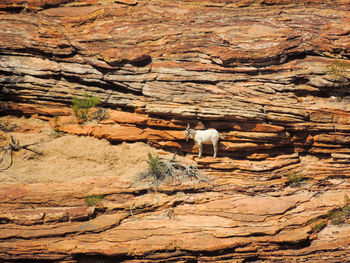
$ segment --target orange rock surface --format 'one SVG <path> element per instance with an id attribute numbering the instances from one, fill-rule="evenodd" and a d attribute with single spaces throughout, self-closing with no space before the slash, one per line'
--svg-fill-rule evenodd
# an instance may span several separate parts
<path id="1" fill-rule="evenodd" d="M 348 74 L 342 82 L 330 73 L 329 67 L 336 59 L 346 62 L 350 59 L 350 6 L 346 0 L 323 1 L 315 0 L 288 1 L 284 0 L 234 1 L 208 0 L 173 1 L 107 0 L 0 0 L 0 109 L 2 114 L 22 114 L 48 121 L 55 131 L 107 140 L 114 144 L 125 142 L 142 142 L 167 152 L 175 153 L 195 163 L 200 170 L 210 178 L 209 182 L 160 185 L 155 193 L 153 187 L 131 187 L 122 178 L 80 181 L 80 185 L 45 183 L 3 183 L 0 187 L 0 261 L 98 262 L 212 262 L 347 262 L 350 255 L 350 228 L 348 222 L 342 225 L 331 225 L 330 211 L 344 207 L 344 196 L 349 196 L 350 124 L 349 91 L 342 92 L 343 84 L 350 79 Z M 73 96 L 81 96 L 85 92 L 101 98 L 100 106 L 109 114 L 105 120 L 80 123 L 72 116 L 71 104 Z M 188 124 L 197 129 L 216 128 L 222 136 L 219 146 L 218 158 L 212 158 L 212 146 L 204 146 L 204 158 L 197 158 L 198 149 L 192 141 L 186 143 L 183 133 Z M 94 207 L 87 207 L 83 199 L 90 191 L 105 194 L 105 198 Z M 291 175 L 303 177 L 303 184 L 294 188 Z M 37 128 L 30 126 L 18 128 L 18 132 L 37 132 Z"/>

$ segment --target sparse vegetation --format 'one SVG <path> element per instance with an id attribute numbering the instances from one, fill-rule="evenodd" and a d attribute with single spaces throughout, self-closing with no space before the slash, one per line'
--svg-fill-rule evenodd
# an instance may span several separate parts
<path id="1" fill-rule="evenodd" d="M 350 63 L 340 60 L 334 60 L 330 66 L 329 65 L 328 70 L 329 74 L 335 77 L 339 83 L 338 86 L 334 92 L 337 97 L 341 100 L 343 99 L 345 95 L 349 92 L 349 82 L 348 78 L 350 75 Z"/>
<path id="2" fill-rule="evenodd" d="M 100 104 L 101 98 L 93 96 L 91 96 L 86 93 L 84 93 L 83 98 L 75 97 L 73 97 L 72 103 L 73 101 L 72 109 L 76 118 L 84 122 L 88 120 L 89 112 L 90 109 Z"/>
<path id="3" fill-rule="evenodd" d="M 92 113 L 91 112 L 90 118 L 91 120 L 95 120 L 99 122 L 100 121 L 107 119 L 108 119 L 109 115 L 107 111 L 105 109 L 99 108 L 97 110 Z"/>
<path id="4" fill-rule="evenodd" d="M 55 114 L 54 117 L 54 121 L 55 125 L 57 125 L 59 121 L 59 115 Z"/>
<path id="5" fill-rule="evenodd" d="M 344 206 L 340 208 L 334 209 L 328 212 L 327 216 L 330 219 L 332 224 L 337 225 L 343 224 L 347 222 L 350 218 L 350 200 L 349 198 L 345 193 L 344 198 Z"/>
<path id="6" fill-rule="evenodd" d="M 330 210 L 326 215 L 318 218 L 313 219 L 309 222 L 312 226 L 311 233 L 315 233 L 319 232 L 327 226 L 327 221 L 331 221 L 329 222 L 334 225 L 339 225 L 344 224 L 349 222 L 350 218 L 350 200 L 349 198 L 345 193 L 344 198 L 344 205 L 343 207 L 339 207 L 335 209 Z"/>
<path id="7" fill-rule="evenodd" d="M 58 130 L 59 129 L 54 129 L 52 136 L 52 137 L 56 139 L 57 138 L 59 138 L 65 135 L 65 133 Z"/>
<path id="8" fill-rule="evenodd" d="M 185 178 L 195 178 L 199 181 L 202 181 L 199 177 L 198 169 L 193 165 L 187 166 L 179 162 L 175 161 L 175 154 L 171 160 L 166 160 L 161 158 L 157 155 L 154 156 L 150 153 L 148 153 L 148 157 L 147 164 L 148 162 L 148 167 L 147 171 L 140 174 L 138 180 L 143 180 L 148 179 L 152 180 L 151 184 L 156 188 L 161 183 L 168 179 L 172 179 L 174 183 L 176 181 L 181 181 Z"/>
<path id="9" fill-rule="evenodd" d="M 94 206 L 101 200 L 105 197 L 105 194 L 92 194 L 94 195 L 89 195 L 85 197 L 84 196 L 85 202 L 88 206 Z"/>
<path id="10" fill-rule="evenodd" d="M 295 173 L 291 174 L 287 176 L 288 184 L 289 186 L 294 187 L 298 187 L 302 184 L 301 183 L 304 179 L 305 178 L 301 175 L 296 174 L 298 173 Z"/>
<path id="11" fill-rule="evenodd" d="M 345 215 L 342 210 L 343 209 L 339 210 L 335 209 L 337 210 L 332 210 L 328 212 L 328 218 L 330 218 L 332 224 L 337 225 L 339 225 L 345 223 L 346 218 Z"/>
<path id="12" fill-rule="evenodd" d="M 319 232 L 328 225 L 323 221 L 316 221 L 311 230 L 311 233 L 315 233 Z"/>
<path id="13" fill-rule="evenodd" d="M 58 127 L 59 127 L 59 117 L 58 115 L 54 115 L 54 122 L 55 124 L 53 130 L 53 135 L 51 135 L 55 138 L 58 138 L 63 136 L 65 133 L 60 131 Z"/>
<path id="14" fill-rule="evenodd" d="M 350 63 L 348 62 L 343 61 L 339 60 L 334 60 L 330 66 L 328 68 L 329 73 L 333 75 L 337 76 L 340 78 L 345 79 L 347 75 L 350 71 Z"/>
<path id="15" fill-rule="evenodd" d="M 162 180 L 165 178 L 168 171 L 166 171 L 166 164 L 160 159 L 158 155 L 154 156 L 150 153 L 148 153 L 148 158 L 147 162 L 149 166 L 147 173 L 150 176 L 156 180 Z"/>

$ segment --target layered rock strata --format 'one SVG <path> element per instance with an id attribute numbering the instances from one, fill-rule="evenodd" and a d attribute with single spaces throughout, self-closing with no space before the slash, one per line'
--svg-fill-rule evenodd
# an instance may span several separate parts
<path id="1" fill-rule="evenodd" d="M 81 193 L 65 186 L 54 194 L 64 203 L 53 202 L 46 188 L 29 185 L 3 186 L 4 214 L 1 219 L 2 225 L 0 257 L 6 260 L 55 260 L 84 262 L 101 257 L 105 260 L 186 261 L 252 261 L 261 259 L 290 261 L 303 260 L 339 262 L 349 256 L 349 228 L 329 225 L 316 236 L 312 230 L 312 220 L 327 220 L 327 212 L 342 205 L 345 194 L 349 192 L 349 147 L 350 115 L 347 90 L 343 91 L 345 80 L 340 80 L 328 72 L 334 59 L 345 61 L 350 57 L 350 8 L 345 1 L 298 1 L 292 4 L 287 1 L 66 1 L 29 1 L 3 1 L 0 5 L 0 71 L 1 107 L 3 112 L 32 114 L 50 121 L 55 129 L 68 133 L 104 138 L 114 143 L 144 141 L 155 147 L 193 158 L 201 170 L 214 179 L 200 186 L 163 186 L 156 199 L 145 189 L 129 189 L 124 184 L 105 189 L 102 183 L 97 184 L 108 196 L 101 209 L 105 215 L 83 206 Z M 109 119 L 99 123 L 79 124 L 72 119 L 69 107 L 73 97 L 85 93 L 102 98 L 102 107 L 108 109 Z M 197 129 L 216 128 L 223 135 L 217 159 L 210 158 L 212 147 L 204 148 L 205 158 L 196 158 L 197 147 L 184 141 L 183 132 L 188 122 Z M 302 188 L 284 188 L 288 183 L 287 175 L 298 174 L 309 180 Z M 76 200 L 68 201 L 66 196 L 74 194 Z M 31 210 L 29 203 L 37 204 Z"/>

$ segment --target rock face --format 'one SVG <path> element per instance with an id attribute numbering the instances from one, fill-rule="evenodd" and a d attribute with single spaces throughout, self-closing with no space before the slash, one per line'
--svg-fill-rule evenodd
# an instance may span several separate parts
<path id="1" fill-rule="evenodd" d="M 346 61 L 350 56 L 350 8 L 347 1 L 264 1 L 197 1 L 85 0 L 77 1 L 55 0 L 9 0 L 0 2 L 0 71 L 1 109 L 5 112 L 30 114 L 49 121 L 55 129 L 68 133 L 104 138 L 112 142 L 145 141 L 156 148 L 187 155 L 195 160 L 199 168 L 214 180 L 198 185 L 160 186 L 156 194 L 147 192 L 147 188 L 129 188 L 122 184 L 111 186 L 106 182 L 96 182 L 96 188 L 108 196 L 97 209 L 85 207 L 82 198 L 85 188 L 66 185 L 55 186 L 54 194 L 44 185 L 5 184 L 1 186 L 1 199 L 0 260 L 43 260 L 75 262 L 115 261 L 252 262 L 261 260 L 281 262 L 311 261 L 316 262 L 345 262 L 349 258 L 350 230 L 348 225 L 339 226 L 328 224 L 330 210 L 344 206 L 344 196 L 349 195 L 350 125 L 348 90 L 342 91 L 346 79 L 340 80 L 328 72 L 329 67 L 335 59 Z M 80 124 L 75 121 L 69 107 L 73 98 L 85 92 L 101 98 L 102 106 L 108 110 L 109 118 L 99 123 Z M 222 135 L 218 158 L 212 159 L 212 146 L 204 147 L 204 158 L 196 158 L 197 148 L 183 140 L 183 132 L 188 123 L 197 129 L 216 128 Z M 299 187 L 291 187 L 290 175 L 302 176 L 306 182 Z M 314 230 L 316 224 L 324 224 L 318 231 Z"/>

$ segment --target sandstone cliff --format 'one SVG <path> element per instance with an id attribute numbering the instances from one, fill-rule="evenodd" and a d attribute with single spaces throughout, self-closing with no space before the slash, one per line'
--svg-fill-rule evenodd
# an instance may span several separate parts
<path id="1" fill-rule="evenodd" d="M 349 165 L 350 110 L 347 90 L 343 91 L 346 80 L 340 81 L 327 70 L 335 59 L 347 61 L 350 56 L 350 6 L 346 0 L 331 1 L 305 0 L 294 1 L 262 0 L 223 1 L 99 0 L 6 0 L 0 2 L 0 68 L 1 110 L 7 114 L 25 113 L 50 122 L 55 129 L 68 133 L 106 139 L 112 143 L 127 142 L 144 142 L 156 148 L 193 159 L 202 172 L 212 179 L 199 185 L 192 182 L 176 185 L 162 185 L 157 190 L 157 197 L 148 186 L 133 187 L 117 179 L 111 186 L 106 178 L 77 187 L 68 183 L 48 185 L 6 183 L 1 186 L 0 260 L 53 260 L 70 262 L 165 261 L 202 262 L 206 261 L 239 262 L 290 262 L 301 261 L 324 262 L 345 262 L 349 256 L 350 228 L 348 224 L 335 225 L 330 222 L 330 211 L 347 205 L 343 197 L 350 196 Z M 80 124 L 72 121 L 70 106 L 73 97 L 85 92 L 101 98 L 103 107 L 108 110 L 110 118 L 100 123 Z M 211 158 L 212 147 L 204 148 L 205 158 L 196 158 L 197 147 L 184 141 L 183 132 L 188 122 L 198 129 L 215 128 L 223 135 L 218 158 Z M 85 207 L 84 196 L 90 191 L 107 195 L 99 208 Z M 301 186 L 292 187 L 291 175 L 303 178 Z M 316 232 L 315 224 L 321 226 Z"/>

